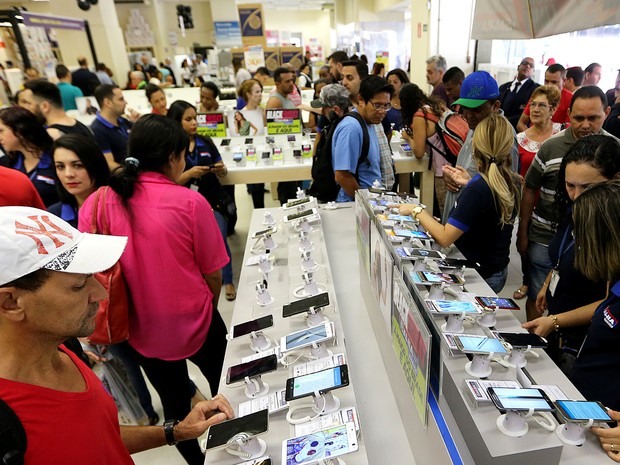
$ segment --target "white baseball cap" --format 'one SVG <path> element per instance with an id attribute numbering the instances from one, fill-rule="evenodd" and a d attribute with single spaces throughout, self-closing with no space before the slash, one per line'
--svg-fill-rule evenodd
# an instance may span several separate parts
<path id="1" fill-rule="evenodd" d="M 43 268 L 54 271 L 85 274 L 100 272 L 110 268 L 120 259 L 127 242 L 127 237 L 82 233 L 63 220 L 48 212 L 36 208 L 12 207 L 0 207 L 0 286 Z"/>

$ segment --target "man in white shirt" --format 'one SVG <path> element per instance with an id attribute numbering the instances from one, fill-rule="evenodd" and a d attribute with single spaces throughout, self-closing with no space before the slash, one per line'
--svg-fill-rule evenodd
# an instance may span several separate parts
<path id="1" fill-rule="evenodd" d="M 235 56 L 232 61 L 234 71 L 235 75 L 235 86 L 238 92 L 241 85 L 245 80 L 252 78 L 251 74 L 247 69 L 243 68 L 241 58 Z"/>

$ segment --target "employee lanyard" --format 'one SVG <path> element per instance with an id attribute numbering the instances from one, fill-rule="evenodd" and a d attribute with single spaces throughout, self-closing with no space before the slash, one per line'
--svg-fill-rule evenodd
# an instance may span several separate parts
<path id="1" fill-rule="evenodd" d="M 559 269 L 560 263 L 562 256 L 566 253 L 573 247 L 575 242 L 573 238 L 571 236 L 571 241 L 566 248 L 566 250 L 564 247 L 569 234 L 572 232 L 572 227 L 568 227 L 565 232 L 562 241 L 560 245 L 557 263 L 554 269 L 557 270 Z"/>

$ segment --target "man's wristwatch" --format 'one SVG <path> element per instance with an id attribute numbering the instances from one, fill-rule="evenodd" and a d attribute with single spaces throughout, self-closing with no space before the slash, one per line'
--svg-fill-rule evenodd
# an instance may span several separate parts
<path id="1" fill-rule="evenodd" d="M 426 209 L 426 206 L 423 204 L 418 204 L 412 209 L 412 213 L 411 215 L 414 220 L 418 218 L 417 217 L 422 211 Z"/>
<path id="2" fill-rule="evenodd" d="M 174 427 L 181 421 L 173 419 L 165 421 L 163 425 L 165 437 L 167 444 L 171 446 L 175 446 L 178 442 L 174 436 Z"/>

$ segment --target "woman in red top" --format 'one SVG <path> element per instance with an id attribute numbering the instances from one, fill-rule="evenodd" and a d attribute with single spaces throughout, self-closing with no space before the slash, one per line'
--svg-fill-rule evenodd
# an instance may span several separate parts
<path id="1" fill-rule="evenodd" d="M 524 178 L 533 160 L 541 146 L 548 138 L 562 130 L 562 124 L 552 122 L 552 117 L 555 112 L 560 101 L 561 94 L 557 87 L 550 85 L 543 85 L 533 91 L 530 103 L 530 112 L 531 126 L 525 131 L 517 134 L 518 149 L 520 162 L 519 174 Z M 522 267 L 523 277 L 522 286 L 513 293 L 514 299 L 521 299 L 526 296 L 529 284 L 529 274 L 527 270 L 527 260 L 525 256 L 522 257 Z"/>

